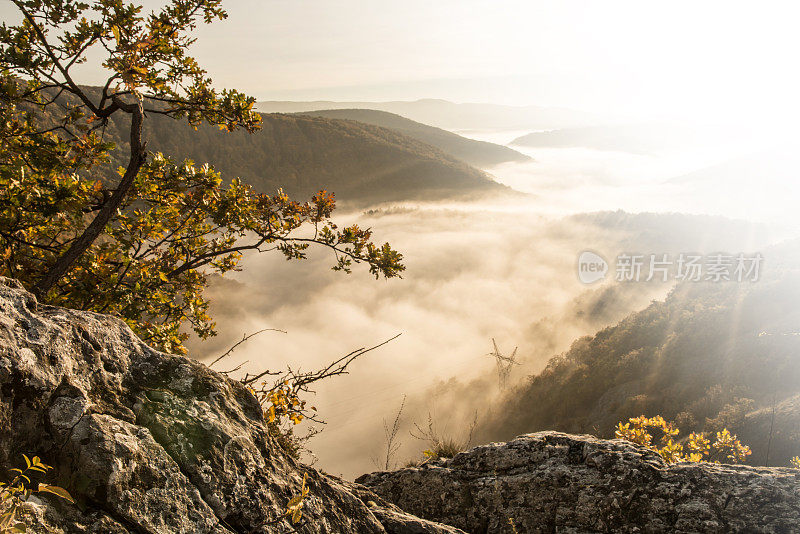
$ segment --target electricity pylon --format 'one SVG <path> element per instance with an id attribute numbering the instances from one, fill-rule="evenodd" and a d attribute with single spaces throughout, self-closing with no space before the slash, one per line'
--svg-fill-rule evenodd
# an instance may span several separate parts
<path id="1" fill-rule="evenodd" d="M 501 353 L 493 337 L 492 340 L 494 351 L 488 354 L 490 356 L 494 356 L 496 360 L 499 384 L 501 390 L 505 390 L 508 384 L 508 379 L 513 365 L 519 365 L 519 363 L 515 360 L 518 347 L 515 347 L 511 355 L 510 356 L 506 356 Z"/>

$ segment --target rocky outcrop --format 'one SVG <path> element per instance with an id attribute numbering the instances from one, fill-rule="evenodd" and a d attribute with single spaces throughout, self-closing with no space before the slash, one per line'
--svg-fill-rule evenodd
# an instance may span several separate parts
<path id="1" fill-rule="evenodd" d="M 456 526 L 470 533 L 599 532 L 755 532 L 787 533 L 800 531 L 800 470 L 707 464 L 682 464 L 666 465 L 658 455 L 628 442 L 550 432 L 540 432 L 519 437 L 512 441 L 478 447 L 449 459 L 433 461 L 418 467 L 366 475 L 357 480 L 387 500 L 418 516 Z"/>
<path id="2" fill-rule="evenodd" d="M 258 402 L 243 386 L 191 359 L 160 353 L 142 343 L 121 321 L 107 316 L 41 305 L 15 282 L 0 278 L 0 469 L 0 477 L 22 461 L 22 454 L 36 454 L 55 467 L 47 479 L 70 490 L 77 504 L 37 495 L 28 505 L 32 533 L 111 534 L 351 533 L 428 534 L 531 532 L 798 532 L 800 523 L 800 470 L 705 464 L 666 465 L 658 455 L 626 442 L 548 432 L 525 435 L 505 444 L 491 444 L 413 468 L 362 476 L 355 484 L 319 472 L 287 456 L 266 429 Z M 293 526 L 285 517 L 287 503 L 300 492 L 304 474 L 309 492 L 304 501 L 302 522 Z"/>
<path id="3" fill-rule="evenodd" d="M 5 473 L 22 462 L 22 454 L 37 454 L 54 467 L 47 480 L 67 488 L 76 499 L 76 506 L 55 498 L 33 498 L 28 508 L 34 522 L 29 532 L 175 534 L 296 532 L 315 533 L 456 533 L 460 530 L 410 516 L 364 488 L 321 473 L 286 456 L 267 431 L 258 402 L 244 387 L 190 359 L 161 353 L 142 343 L 122 322 L 111 317 L 41 305 L 14 281 L 0 278 L 0 465 Z M 304 502 L 302 522 L 293 526 L 285 518 L 286 505 L 300 490 L 304 473 L 310 491 Z"/>

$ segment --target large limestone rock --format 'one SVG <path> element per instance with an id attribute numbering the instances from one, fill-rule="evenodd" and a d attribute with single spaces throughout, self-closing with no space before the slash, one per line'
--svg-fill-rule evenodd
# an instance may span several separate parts
<path id="1" fill-rule="evenodd" d="M 618 440 L 608 440 L 551 432 L 541 432 L 518 437 L 513 441 L 478 447 L 449 459 L 430 462 L 419 467 L 365 475 L 357 480 L 387 500 L 418 516 L 456 526 L 470 533 L 599 532 L 714 532 L 781 533 L 800 532 L 800 470 L 705 464 L 666 465 L 659 456 L 643 448 Z"/>
<path id="2" fill-rule="evenodd" d="M 35 499 L 28 509 L 36 521 L 30 532 L 67 533 L 127 533 L 146 534 L 265 533 L 269 532 L 439 534 L 461 532 L 456 529 L 410 516 L 362 487 L 322 474 L 287 457 L 266 431 L 258 401 L 242 386 L 190 359 L 163 354 L 143 344 L 121 321 L 107 316 L 40 305 L 14 281 L 0 278 L 0 458 L 1 476 L 22 462 L 22 453 L 37 454 L 56 468 L 47 479 L 68 489 L 79 502 L 75 506 L 55 498 Z M 302 523 L 292 526 L 284 517 L 287 501 L 299 493 L 304 473 L 308 475 L 309 494 L 305 500 Z"/>

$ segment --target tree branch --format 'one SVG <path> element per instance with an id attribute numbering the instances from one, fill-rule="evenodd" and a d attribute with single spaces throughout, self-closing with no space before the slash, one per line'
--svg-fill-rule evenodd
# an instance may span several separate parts
<path id="1" fill-rule="evenodd" d="M 57 58 L 44 33 L 34 18 L 25 7 L 20 0 L 11 0 L 23 14 L 31 25 L 53 64 L 65 79 L 65 83 L 69 86 L 69 90 L 84 102 L 93 112 L 99 116 L 100 111 L 82 90 L 77 85 L 72 79 L 68 72 Z"/>
<path id="2" fill-rule="evenodd" d="M 237 347 L 251 338 L 259 334 L 268 331 L 272 331 L 284 333 L 288 333 L 283 330 L 271 328 L 266 328 L 250 334 L 243 335 L 242 339 L 233 345 L 223 354 L 218 357 L 212 362 L 208 365 L 209 369 L 211 367 L 232 353 Z"/>

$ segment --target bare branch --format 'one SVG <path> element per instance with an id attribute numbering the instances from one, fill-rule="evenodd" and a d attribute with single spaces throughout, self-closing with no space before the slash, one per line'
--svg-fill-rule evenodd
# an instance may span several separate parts
<path id="1" fill-rule="evenodd" d="M 301 373 L 289 369 L 288 375 L 292 380 L 294 386 L 300 390 L 308 391 L 306 386 L 323 379 L 344 374 L 348 374 L 347 367 L 358 358 L 372 351 L 385 345 L 401 336 L 402 332 L 392 337 L 381 343 L 369 348 L 360 348 L 336 360 L 323 369 L 317 371 Z"/>
<path id="2" fill-rule="evenodd" d="M 224 353 L 218 357 L 212 362 L 208 366 L 209 368 L 228 356 L 239 346 L 253 337 L 267 331 L 271 331 L 278 332 L 286 334 L 287 332 L 283 330 L 271 328 L 266 328 L 255 332 L 248 334 L 243 335 L 242 339 L 237 342 L 233 345 Z"/>
<path id="3" fill-rule="evenodd" d="M 400 420 L 405 404 L 407 396 L 403 395 L 402 401 L 391 428 L 388 425 L 386 419 L 384 419 L 384 432 L 386 440 L 386 451 L 385 460 L 383 463 L 383 468 L 387 471 L 390 469 L 393 457 L 399 449 L 401 444 L 395 441 L 398 433 Z"/>

